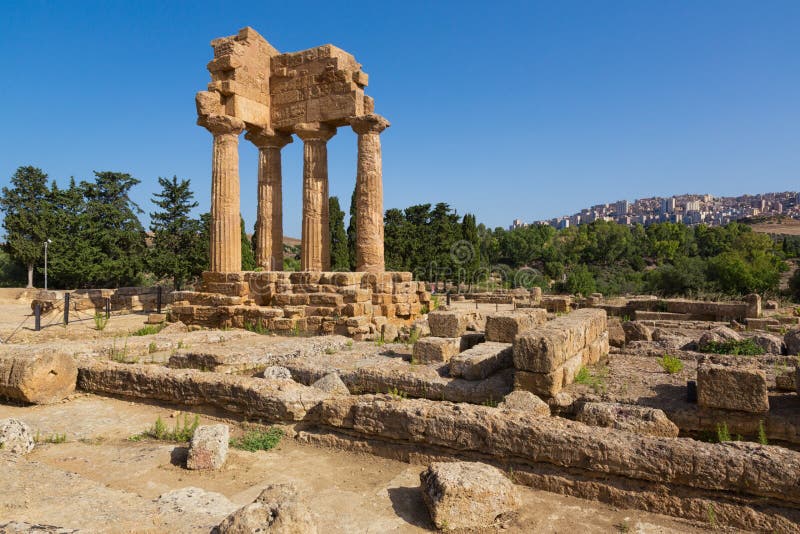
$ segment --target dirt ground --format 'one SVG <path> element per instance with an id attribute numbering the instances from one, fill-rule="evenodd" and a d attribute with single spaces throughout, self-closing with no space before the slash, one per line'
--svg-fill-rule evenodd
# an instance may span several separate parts
<path id="1" fill-rule="evenodd" d="M 73 398 L 57 405 L 27 407 L 0 405 L 0 418 L 15 417 L 25 421 L 43 440 L 56 434 L 66 433 L 66 443 L 41 444 L 22 461 L 0 456 L 0 521 L 21 521 L 83 529 L 90 532 L 207 532 L 231 510 L 251 502 L 267 484 L 291 482 L 297 485 L 317 519 L 320 532 L 423 532 L 433 529 L 420 494 L 418 477 L 423 467 L 366 455 L 302 445 L 286 436 L 275 450 L 253 453 L 232 449 L 223 470 L 213 473 L 187 471 L 183 466 L 186 445 L 147 440 L 134 442 L 127 439 L 149 427 L 160 415 L 170 427 L 175 419 L 175 407 L 150 405 L 79 393 Z M 672 518 L 630 510 L 617 510 L 602 504 L 520 487 L 523 501 L 520 515 L 502 529 L 507 532 L 701 532 L 694 526 Z M 168 491 L 190 486 L 225 495 L 233 504 L 218 511 L 210 505 L 203 509 L 160 510 L 153 500 Z M 242 431 L 237 422 L 229 421 L 234 435 Z M 208 416 L 201 416 L 201 424 L 209 421 Z"/>

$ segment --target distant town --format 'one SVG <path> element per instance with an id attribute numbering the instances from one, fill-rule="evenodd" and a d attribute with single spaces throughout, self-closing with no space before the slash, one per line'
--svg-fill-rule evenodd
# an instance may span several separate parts
<path id="1" fill-rule="evenodd" d="M 572 215 L 557 217 L 547 220 L 535 221 L 531 224 L 549 225 L 560 229 L 601 220 L 612 221 L 627 225 L 641 224 L 645 226 L 655 223 L 666 222 L 679 222 L 689 225 L 705 224 L 709 226 L 725 225 L 730 222 L 753 217 L 782 215 L 791 218 L 800 219 L 800 192 L 776 192 L 734 197 L 716 197 L 706 194 L 685 194 L 666 198 L 658 197 L 638 199 L 631 202 L 624 200 L 606 204 L 599 204 L 582 210 Z M 530 224 L 516 218 L 511 225 L 510 229 L 528 226 Z"/>

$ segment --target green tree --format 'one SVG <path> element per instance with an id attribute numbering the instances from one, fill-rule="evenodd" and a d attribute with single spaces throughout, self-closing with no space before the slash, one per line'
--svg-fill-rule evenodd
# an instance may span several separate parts
<path id="1" fill-rule="evenodd" d="M 251 238 L 250 240 L 247 235 L 244 219 L 240 216 L 241 226 L 241 267 L 243 271 L 251 271 L 255 270 L 257 266 Z"/>
<path id="2" fill-rule="evenodd" d="M 93 260 L 91 264 L 85 266 L 86 274 L 85 282 L 92 287 L 115 287 L 138 284 L 143 270 L 146 249 L 144 228 L 136 215 L 143 212 L 130 198 L 129 192 L 140 181 L 127 173 L 109 172 L 95 172 L 95 182 L 81 182 L 81 188 L 85 202 L 83 211 L 78 217 L 81 238 L 90 244 Z"/>
<path id="3" fill-rule="evenodd" d="M 85 207 L 84 190 L 82 186 L 77 184 L 74 178 L 70 178 L 67 189 L 60 189 L 54 181 L 49 194 L 54 216 L 61 222 L 53 231 L 52 243 L 49 248 L 49 277 L 54 287 L 69 288 L 79 288 L 89 286 L 90 268 L 99 253 L 94 243 L 88 239 L 84 228 L 86 221 L 84 214 Z"/>
<path id="4" fill-rule="evenodd" d="M 596 291 L 596 286 L 594 278 L 588 267 L 582 264 L 578 264 L 571 269 L 567 276 L 564 286 L 567 292 L 574 294 L 588 295 Z"/>
<path id="5" fill-rule="evenodd" d="M 203 251 L 199 243 L 201 236 L 200 221 L 190 217 L 190 211 L 199 205 L 193 199 L 194 195 L 190 188 L 190 180 L 178 180 L 175 175 L 171 180 L 159 176 L 158 181 L 162 191 L 154 194 L 152 201 L 160 210 L 150 213 L 151 220 L 152 244 L 148 252 L 148 266 L 157 277 L 170 277 L 176 290 L 182 289 L 187 281 L 201 274 L 203 263 L 197 255 Z"/>
<path id="6" fill-rule="evenodd" d="M 51 237 L 50 233 L 52 222 L 47 215 L 53 213 L 49 201 L 48 177 L 41 169 L 30 166 L 18 168 L 10 180 L 11 188 L 3 187 L 0 199 L 0 209 L 4 214 L 3 226 L 6 234 L 6 250 L 12 258 L 26 266 L 28 275 L 27 287 L 33 287 L 33 275 L 35 265 L 40 262 L 43 256 L 43 243 Z"/>
<path id="7" fill-rule="evenodd" d="M 357 267 L 356 264 L 356 237 L 357 233 L 356 222 L 356 214 L 357 210 L 356 201 L 356 191 L 355 188 L 351 196 L 351 201 L 349 209 L 349 221 L 347 229 L 347 239 L 349 258 L 350 270 L 355 271 Z"/>
<path id="8" fill-rule="evenodd" d="M 345 214 L 341 209 L 338 198 L 339 197 L 333 196 L 329 198 L 329 220 L 331 269 L 334 271 L 350 271 L 350 262 L 348 237 L 344 225 L 344 218 Z"/>
<path id="9" fill-rule="evenodd" d="M 472 214 L 465 214 L 462 220 L 461 225 L 462 240 L 468 247 L 469 255 L 463 258 L 461 267 L 464 271 L 469 290 L 471 290 L 473 284 L 480 281 L 478 279 L 482 263 L 481 252 L 481 242 L 476 221 L 476 217 Z"/>

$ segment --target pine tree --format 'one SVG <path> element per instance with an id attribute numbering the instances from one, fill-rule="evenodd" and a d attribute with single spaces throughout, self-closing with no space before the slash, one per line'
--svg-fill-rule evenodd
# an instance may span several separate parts
<path id="1" fill-rule="evenodd" d="M 349 241 L 344 225 L 344 218 L 345 214 L 341 209 L 338 198 L 339 197 L 333 196 L 329 198 L 329 218 L 331 269 L 334 271 L 350 271 Z"/>
<path id="2" fill-rule="evenodd" d="M 351 201 L 349 211 L 349 222 L 347 230 L 347 240 L 349 256 L 350 270 L 355 271 L 357 267 L 356 262 L 356 237 L 357 233 L 356 222 L 356 214 L 357 210 L 356 199 L 356 190 L 354 189 L 351 197 Z"/>
<path id="3" fill-rule="evenodd" d="M 98 254 L 92 243 L 85 238 L 83 228 L 84 222 L 83 213 L 85 208 L 83 187 L 77 185 L 74 178 L 70 178 L 69 186 L 65 189 L 59 189 L 56 183 L 52 184 L 49 194 L 54 216 L 60 223 L 54 228 L 52 242 L 49 247 L 49 258 L 48 275 L 53 287 L 72 288 L 80 288 L 86 285 L 90 275 L 89 270 Z"/>
<path id="4" fill-rule="evenodd" d="M 252 243 L 251 239 L 247 236 L 245 223 L 243 218 L 240 215 L 241 225 L 241 263 L 243 271 L 253 271 L 257 267 Z"/>
<path id="5" fill-rule="evenodd" d="M 201 274 L 203 263 L 196 255 L 199 249 L 198 242 L 201 238 L 200 220 L 190 218 L 190 211 L 199 205 L 194 201 L 189 180 L 179 180 L 174 175 L 172 179 L 159 177 L 158 181 L 162 188 L 161 192 L 154 194 L 152 201 L 160 210 L 150 213 L 151 221 L 152 243 L 148 253 L 148 264 L 152 272 L 159 278 L 170 277 L 176 290 L 182 289 L 187 281 Z"/>
<path id="6" fill-rule="evenodd" d="M 81 182 L 85 205 L 84 211 L 80 216 L 81 237 L 89 243 L 95 254 L 92 262 L 88 267 L 87 284 L 96 287 L 118 287 L 122 285 L 136 285 L 143 270 L 146 250 L 144 228 L 136 215 L 143 212 L 130 198 L 129 193 L 133 186 L 139 184 L 139 180 L 126 173 L 108 172 L 95 172 L 95 182 Z"/>
<path id="7" fill-rule="evenodd" d="M 28 287 L 33 287 L 34 266 L 42 260 L 44 252 L 43 243 L 51 237 L 48 214 L 52 212 L 49 202 L 48 177 L 41 169 L 31 166 L 19 167 L 11 179 L 11 188 L 3 187 L 0 199 L 0 209 L 4 214 L 3 226 L 6 233 L 6 249 L 10 256 L 27 267 L 28 279 Z"/>
<path id="8" fill-rule="evenodd" d="M 472 214 L 464 214 L 461 225 L 462 237 L 465 246 L 462 247 L 465 251 L 463 258 L 462 268 L 468 284 L 468 289 L 470 292 L 473 283 L 478 282 L 477 277 L 482 263 L 481 252 L 481 243 L 476 222 L 476 217 Z"/>

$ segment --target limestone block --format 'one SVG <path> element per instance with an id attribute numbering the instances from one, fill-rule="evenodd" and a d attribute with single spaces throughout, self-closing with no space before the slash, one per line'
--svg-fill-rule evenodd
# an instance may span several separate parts
<path id="1" fill-rule="evenodd" d="M 482 380 L 500 369 L 511 367 L 513 363 L 513 353 L 511 344 L 488 341 L 453 356 L 450 361 L 450 376 L 459 377 L 469 380 Z"/>
<path id="2" fill-rule="evenodd" d="M 631 432 L 642 435 L 648 435 L 666 437 L 678 437 L 679 427 L 670 421 L 662 410 L 640 406 L 606 402 L 586 402 L 579 407 L 576 416 L 576 420 L 588 425 L 612 428 Z"/>
<path id="3" fill-rule="evenodd" d="M 508 394 L 498 406 L 499 409 L 507 411 L 520 411 L 531 414 L 547 417 L 551 415 L 549 405 L 536 395 L 528 391 L 518 390 Z"/>
<path id="4" fill-rule="evenodd" d="M 447 338 L 453 338 L 461 336 L 467 331 L 467 327 L 471 318 L 472 314 L 458 310 L 448 311 L 440 311 L 438 310 L 428 313 L 428 322 L 432 336 Z"/>
<path id="5" fill-rule="evenodd" d="M 187 468 L 191 470 L 207 470 L 220 469 L 224 464 L 227 456 L 229 443 L 229 429 L 227 425 L 223 424 L 207 425 L 199 426 L 195 431 L 190 443 L 187 461 Z"/>
<path id="6" fill-rule="evenodd" d="M 697 383 L 698 405 L 702 407 L 741 411 L 753 413 L 760 413 L 769 411 L 769 402 L 767 390 L 766 374 L 763 370 L 707 364 L 701 364 L 697 370 Z"/>
<path id="7" fill-rule="evenodd" d="M 595 364 L 602 360 L 606 360 L 608 356 L 610 348 L 609 341 L 609 332 L 604 332 L 600 337 L 586 346 L 582 351 L 583 363 L 584 365 L 591 364 Z"/>
<path id="8" fill-rule="evenodd" d="M 429 337 L 421 339 L 414 344 L 413 351 L 413 358 L 416 362 L 424 364 L 449 361 L 452 357 L 459 353 L 460 347 L 460 338 Z"/>
<path id="9" fill-rule="evenodd" d="M 586 308 L 557 318 L 543 325 L 534 327 L 516 337 L 514 344 L 514 364 L 517 369 L 541 373 L 552 373 L 568 359 L 572 357 L 607 331 L 606 311 L 599 309 L 590 309 Z"/>
<path id="10" fill-rule="evenodd" d="M 166 314 L 160 313 L 150 313 L 145 323 L 151 325 L 164 323 L 166 320 Z"/>
<path id="11" fill-rule="evenodd" d="M 13 418 L 0 420 L 0 450 L 7 452 L 13 455 L 23 455 L 28 453 L 34 449 L 34 440 L 33 435 L 29 427 L 23 422 Z"/>
<path id="12" fill-rule="evenodd" d="M 391 343 L 395 341 L 399 337 L 399 332 L 397 326 L 389 323 L 382 324 L 381 332 L 381 336 L 384 342 Z"/>
<path id="13" fill-rule="evenodd" d="M 513 343 L 516 336 L 534 326 L 543 324 L 547 321 L 546 310 L 539 308 L 531 308 L 525 311 L 501 312 L 494 313 L 486 315 L 486 324 L 485 329 L 487 342 Z"/>
<path id="14" fill-rule="evenodd" d="M 545 308 L 548 312 L 555 313 L 567 313 L 570 309 L 572 301 L 571 296 L 548 295 L 542 297 L 540 300 L 541 306 Z"/>
<path id="15" fill-rule="evenodd" d="M 513 513 L 519 505 L 519 498 L 513 483 L 497 468 L 486 464 L 474 462 L 435 462 L 420 474 L 423 498 L 436 527 L 445 531 L 489 528 L 504 514 Z"/>
<path id="16" fill-rule="evenodd" d="M 727 327 L 721 326 L 704 333 L 698 340 L 698 347 L 702 350 L 711 343 L 721 343 L 729 341 L 740 341 L 742 338 L 739 333 Z"/>
<path id="17" fill-rule="evenodd" d="M 230 515 L 222 521 L 215 531 L 219 534 L 236 534 L 262 532 L 271 532 L 291 534 L 317 534 L 317 529 L 310 512 L 300 499 L 296 487 L 291 484 L 273 484 L 264 489 L 254 502 L 241 508 Z"/>
<path id="18" fill-rule="evenodd" d="M 621 324 L 625 335 L 626 344 L 635 341 L 652 341 L 652 332 L 650 328 L 641 322 L 635 321 L 627 321 Z"/>
<path id="19" fill-rule="evenodd" d="M 73 359 L 69 354 L 50 351 L 38 351 L 15 349 L 4 349 L 4 353 L 0 355 L 0 398 L 7 398 L 26 403 L 39 404 L 46 404 L 58 402 L 75 391 L 78 370 Z"/>
<path id="20" fill-rule="evenodd" d="M 768 354 L 782 354 L 783 350 L 783 340 L 779 337 L 772 334 L 759 334 L 753 335 L 752 340 Z"/>

